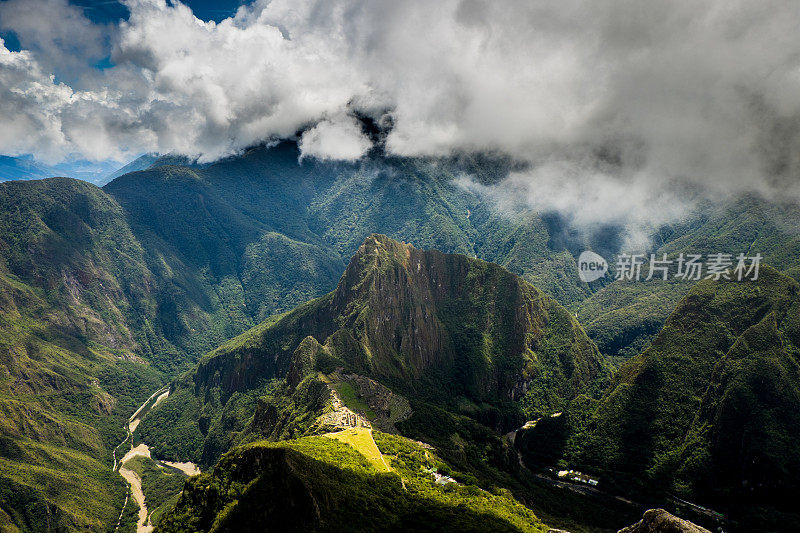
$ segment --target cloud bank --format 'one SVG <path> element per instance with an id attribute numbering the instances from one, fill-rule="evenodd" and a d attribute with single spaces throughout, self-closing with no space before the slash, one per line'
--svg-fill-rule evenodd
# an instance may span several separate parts
<path id="1" fill-rule="evenodd" d="M 122 159 L 141 152 L 177 152 L 210 161 L 259 142 L 300 136 L 304 155 L 328 159 L 357 159 L 373 145 L 352 117 L 367 116 L 388 127 L 382 149 L 399 156 L 437 156 L 466 151 L 498 152 L 529 163 L 530 171 L 512 175 L 504 186 L 538 205 L 568 210 L 577 199 L 587 212 L 600 212 L 604 203 L 668 202 L 676 188 L 695 187 L 714 195 L 752 190 L 781 198 L 800 197 L 800 43 L 800 12 L 792 1 L 709 0 L 608 1 L 491 0 L 259 0 L 218 24 L 198 20 L 186 5 L 160 0 L 124 0 L 131 13 L 129 20 L 109 27 L 93 25 L 64 0 L 12 0 L 0 4 L 0 27 L 18 34 L 23 51 L 11 52 L 0 44 L 0 154 L 34 153 L 53 162 L 74 153 L 93 159 Z M 101 71 L 91 66 L 108 53 L 114 66 Z"/>

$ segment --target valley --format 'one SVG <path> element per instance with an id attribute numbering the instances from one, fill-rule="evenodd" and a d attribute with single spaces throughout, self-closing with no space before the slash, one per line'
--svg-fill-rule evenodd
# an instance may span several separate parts
<path id="1" fill-rule="evenodd" d="M 800 9 L 782 0 L 495 2 L 484 0 L 0 0 L 0 533 L 407 533 L 795 533 L 800 531 L 800 61 Z"/>
<path id="2" fill-rule="evenodd" d="M 200 470 L 197 466 L 190 462 L 177 463 L 168 461 L 157 461 L 151 455 L 149 446 L 142 442 L 134 446 L 134 435 L 141 422 L 148 413 L 169 397 L 169 386 L 158 388 L 131 416 L 126 425 L 128 436 L 117 447 L 114 451 L 114 466 L 112 470 L 119 473 L 130 486 L 133 501 L 139 508 L 136 526 L 136 533 L 148 533 L 153 530 L 152 511 L 148 511 L 146 498 L 142 486 L 142 479 L 137 471 L 128 467 L 128 462 L 137 457 L 143 457 L 149 459 L 159 468 L 177 470 L 187 477 L 200 474 Z M 119 468 L 117 468 L 116 452 L 119 447 L 124 445 L 130 441 L 128 449 L 119 461 Z M 129 498 L 125 498 L 120 515 L 120 521 L 125 513 Z M 120 525 L 118 521 L 115 531 L 119 530 Z M 177 496 L 176 493 L 169 496 Z"/>
<path id="3" fill-rule="evenodd" d="M 185 476 L 193 476 L 201 473 L 197 466 L 190 462 L 177 463 L 166 461 L 157 461 L 152 458 L 149 446 L 143 442 L 134 446 L 134 436 L 137 428 L 146 415 L 169 396 L 169 386 L 158 388 L 131 416 L 126 423 L 127 437 L 114 451 L 115 462 L 112 470 L 119 473 L 130 486 L 133 501 L 138 507 L 138 517 L 136 525 L 136 533 L 149 533 L 153 528 L 151 516 L 152 512 L 148 510 L 145 494 L 142 488 L 142 479 L 138 472 L 128 467 L 128 462 L 137 457 L 142 457 L 152 460 L 157 467 L 180 471 Z M 119 461 L 119 468 L 117 468 L 116 452 L 119 447 L 130 441 L 129 448 Z M 129 501 L 127 496 L 120 513 L 120 521 L 124 514 Z M 118 521 L 115 531 L 119 530 L 120 525 Z M 175 494 L 169 496 L 178 496 Z"/>
<path id="4" fill-rule="evenodd" d="M 682 225 L 661 229 L 652 251 L 667 253 L 761 250 L 768 265 L 760 296 L 750 292 L 683 283 L 605 281 L 587 285 L 578 279 L 573 254 L 584 246 L 614 252 L 614 242 L 589 236 L 566 238 L 565 222 L 522 208 L 513 218 L 455 180 L 465 170 L 486 184 L 504 179 L 504 167 L 455 158 L 445 161 L 368 157 L 356 164 L 298 160 L 297 145 L 283 143 L 271 148 L 258 147 L 201 168 L 166 161 L 117 178 L 103 188 L 63 178 L 0 184 L 0 328 L 6 389 L 0 396 L 4 453 L 0 466 L 0 506 L 21 531 L 41 530 L 44 509 L 51 509 L 60 528 L 100 530 L 121 519 L 120 531 L 135 531 L 139 517 L 127 483 L 116 471 L 122 455 L 138 449 L 122 466 L 127 480 L 141 479 L 146 516 L 164 517 L 183 483 L 165 472 L 193 475 L 213 469 L 223 455 L 263 439 L 275 442 L 343 430 L 349 416 L 380 433 L 400 435 L 434 448 L 444 462 L 486 490 L 502 486 L 548 521 L 575 531 L 607 531 L 640 515 L 613 503 L 574 501 L 537 475 L 540 465 L 579 470 L 600 478 L 613 495 L 645 494 L 646 505 L 670 505 L 665 493 L 715 509 L 719 506 L 708 461 L 724 460 L 716 439 L 732 430 L 719 424 L 747 404 L 771 412 L 772 398 L 729 405 L 730 391 L 749 399 L 747 378 L 794 391 L 795 330 L 790 294 L 800 266 L 793 210 L 749 197 L 699 212 Z M 782 437 L 794 419 L 768 415 L 774 456 L 792 457 Z M 509 443 L 502 436 L 525 422 L 557 412 L 565 413 L 522 439 Z M 794 468 L 792 461 L 751 474 L 760 481 Z M 712 358 L 668 346 L 707 345 L 714 339 Z M 677 407 L 675 412 L 647 411 L 664 397 Z M 769 362 L 774 371 L 762 372 L 741 353 Z M 576 505 L 588 509 L 579 521 L 568 510 Z M 534 474 L 519 471 L 519 451 Z M 755 443 L 768 438 L 748 426 Z M 775 327 L 766 319 L 766 309 L 774 309 Z M 755 340 L 767 342 L 756 357 Z M 725 487 L 738 483 L 731 471 Z"/>

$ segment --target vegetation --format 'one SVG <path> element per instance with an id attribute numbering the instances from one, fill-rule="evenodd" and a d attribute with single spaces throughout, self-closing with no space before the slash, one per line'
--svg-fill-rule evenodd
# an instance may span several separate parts
<path id="1" fill-rule="evenodd" d="M 49 295 L 30 286 L 11 274 L 0 272 L 0 364 L 2 385 L 0 394 L 0 504 L 12 523 L 22 531 L 37 531 L 51 528 L 104 530 L 108 523 L 116 522 L 127 487 L 111 469 L 111 451 L 124 436 L 123 423 L 135 408 L 163 379 L 157 370 L 121 358 L 128 352 L 85 341 L 86 336 L 69 324 L 77 318 L 67 310 L 54 312 L 48 302 Z"/>
<path id="2" fill-rule="evenodd" d="M 733 202 L 715 207 L 705 207 L 677 227 L 664 228 L 654 239 L 653 250 L 639 250 L 635 252 L 653 252 L 660 258 L 663 253 L 674 260 L 680 253 L 705 255 L 716 253 L 761 255 L 765 263 L 795 279 L 800 279 L 800 240 L 794 230 L 800 222 L 800 213 L 795 207 L 770 203 L 758 197 L 743 197 Z M 598 345 L 601 352 L 610 357 L 618 366 L 630 358 L 644 351 L 657 334 L 678 303 L 694 285 L 693 281 L 680 281 L 672 278 L 668 281 L 652 280 L 646 283 L 622 281 L 614 281 L 574 306 L 589 335 Z"/>
<path id="3" fill-rule="evenodd" d="M 430 468 L 445 466 L 433 454 L 410 441 L 396 437 L 385 437 L 376 433 L 376 438 L 395 472 L 380 472 L 362 455 L 353 448 L 334 439 L 315 437 L 277 443 L 260 442 L 236 449 L 223 457 L 213 471 L 190 480 L 175 509 L 165 515 L 158 525 L 157 531 L 244 531 L 268 525 L 288 531 L 397 531 L 401 530 L 484 531 L 547 531 L 532 512 L 505 493 L 493 494 L 474 486 L 435 484 Z"/>
<path id="4" fill-rule="evenodd" d="M 119 518 L 119 526 L 116 533 L 136 533 L 138 520 L 139 506 L 133 498 L 131 489 L 128 493 L 132 495 L 127 499 L 127 503 L 122 511 L 122 514 Z"/>
<path id="5" fill-rule="evenodd" d="M 158 408 L 150 411 L 145 419 L 147 423 L 140 423 L 138 430 L 139 438 L 146 442 L 151 443 L 152 453 L 156 456 L 166 460 L 180 461 L 187 460 L 194 462 L 199 460 L 198 453 L 201 447 L 203 436 L 198 425 L 197 421 L 201 419 L 201 414 L 198 400 L 186 390 L 178 389 L 170 394 L 166 401 L 159 404 Z M 152 437 L 157 431 L 158 439 Z"/>
<path id="6" fill-rule="evenodd" d="M 111 471 L 113 449 L 125 436 L 123 422 L 151 392 L 175 378 L 169 399 L 146 418 L 139 431 L 159 458 L 195 460 L 209 467 L 230 448 L 259 439 L 292 439 L 311 433 L 328 402 L 328 386 L 318 375 L 340 369 L 374 378 L 409 399 L 414 413 L 397 427 L 403 433 L 435 444 L 448 463 L 479 479 L 510 487 L 524 474 L 513 470 L 518 460 L 499 434 L 526 420 L 564 410 L 565 435 L 561 462 L 596 469 L 612 486 L 659 486 L 683 495 L 702 495 L 712 502 L 741 497 L 727 488 L 743 480 L 766 486 L 759 502 L 778 497 L 772 481 L 795 471 L 795 459 L 783 430 L 796 422 L 776 412 L 793 411 L 796 346 L 790 312 L 760 315 L 761 296 L 732 291 L 725 301 L 698 299 L 707 289 L 680 283 L 580 283 L 573 257 L 587 247 L 610 257 L 620 246 L 613 227 L 602 238 L 578 236 L 561 217 L 513 205 L 501 214 L 482 198 L 480 186 L 501 180 L 514 165 L 494 158 L 396 159 L 373 155 L 354 165 L 298 159 L 297 146 L 286 142 L 270 149 L 260 147 L 202 168 L 168 156 L 145 171 L 126 174 L 103 188 L 64 178 L 0 184 L 0 527 L 21 530 L 103 530 L 117 519 L 127 488 Z M 706 207 L 680 225 L 659 229 L 655 253 L 758 253 L 788 278 L 800 279 L 797 210 L 750 197 L 722 206 Z M 748 435 L 739 460 L 755 460 L 767 478 L 731 470 L 734 459 L 718 447 L 726 435 Z M 606 383 L 607 365 L 573 317 L 575 312 L 602 353 L 623 366 L 607 395 L 595 404 Z M 456 258 L 378 239 L 380 251 L 359 247 L 375 231 L 421 247 L 465 254 Z M 347 404 L 368 415 L 372 409 L 342 383 L 339 392 Z M 535 497 L 567 515 L 568 504 L 544 491 Z M 747 413 L 763 425 L 735 425 L 729 413 Z M 353 254 L 349 275 L 336 282 Z M 642 447 L 624 444 L 642 434 Z M 675 329 L 686 314 L 686 330 Z"/>
<path id="7" fill-rule="evenodd" d="M 790 511 L 798 493 L 797 478 L 800 468 L 794 437 L 800 429 L 800 368 L 798 364 L 798 311 L 800 307 L 800 287 L 794 280 L 764 266 L 757 281 L 705 281 L 696 285 L 679 305 L 649 348 L 620 368 L 610 389 L 600 402 L 574 401 L 563 417 L 535 428 L 522 438 L 521 447 L 531 461 L 540 463 L 563 459 L 565 464 L 599 474 L 605 486 L 644 498 L 657 499 L 667 492 L 714 507 L 750 525 L 763 524 L 760 506 Z M 792 521 L 782 517 L 776 528 L 791 530 Z"/>
<path id="8" fill-rule="evenodd" d="M 352 428 L 343 430 L 338 432 L 326 434 L 325 436 L 342 442 L 351 446 L 368 459 L 373 468 L 380 472 L 388 472 L 391 470 L 373 440 L 372 431 L 366 428 Z"/>
<path id="9" fill-rule="evenodd" d="M 145 503 L 151 518 L 151 522 L 155 524 L 166 510 L 172 508 L 177 500 L 187 478 L 183 473 L 178 470 L 157 465 L 152 459 L 140 455 L 132 458 L 126 463 L 126 467 L 137 473 L 142 482 L 142 488 L 145 498 Z"/>

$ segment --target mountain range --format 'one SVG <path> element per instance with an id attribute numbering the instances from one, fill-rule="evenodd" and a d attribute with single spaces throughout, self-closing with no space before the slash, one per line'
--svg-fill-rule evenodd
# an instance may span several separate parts
<path id="1" fill-rule="evenodd" d="M 0 156 L 0 181 L 40 179 L 61 176 L 68 176 L 87 181 L 96 185 L 101 186 L 107 183 L 117 176 L 123 174 L 122 169 L 117 170 L 117 166 L 113 161 L 95 162 L 80 159 L 62 162 L 51 166 L 38 161 L 31 156 L 14 157 L 10 156 Z M 142 165 L 148 156 L 143 156 L 137 160 L 139 168 L 133 163 L 125 166 L 131 168 L 127 171 L 143 169 Z"/>
<path id="2" fill-rule="evenodd" d="M 332 487 L 348 485 L 356 496 L 396 504 L 395 524 L 462 505 L 472 510 L 473 526 L 536 530 L 544 522 L 577 531 L 607 530 L 634 522 L 641 509 L 561 491 L 542 476 L 548 467 L 581 469 L 600 478 L 602 490 L 658 503 L 674 497 L 725 510 L 734 526 L 770 519 L 773 530 L 792 530 L 797 460 L 790 436 L 797 432 L 797 280 L 800 275 L 796 210 L 751 196 L 700 208 L 679 224 L 660 228 L 653 235 L 652 253 L 761 253 L 766 265 L 758 282 L 580 282 L 574 258 L 585 247 L 608 257 L 620 250 L 620 227 L 582 235 L 562 216 L 521 207 L 503 211 L 458 179 L 465 175 L 489 187 L 503 180 L 514 165 L 492 157 L 406 159 L 373 154 L 354 164 L 301 159 L 296 144 L 286 142 L 200 166 L 175 158 L 147 159 L 101 188 L 68 177 L 0 183 L 0 450 L 0 525 L 7 530 L 107 530 L 118 521 L 128 487 L 112 469 L 127 418 L 155 391 L 169 382 L 171 394 L 146 416 L 132 438 L 145 441 L 160 460 L 194 461 L 210 472 L 191 480 L 164 519 L 164 531 L 207 530 L 224 517 L 232 530 L 253 512 L 253 502 L 281 483 L 298 490 L 298 505 L 321 504 L 314 527 L 334 529 Z M 317 435 L 367 427 L 390 472 L 372 471 L 349 449 Z M 428 480 L 434 470 L 453 473 L 455 492 Z M 383 489 L 371 495 L 363 489 L 375 480 Z M 235 466 L 255 460 L 261 466 L 242 470 Z M 525 425 L 512 441 L 502 435 Z M 124 516 L 120 530 L 136 527 Z M 220 497 L 207 497 L 212 484 Z M 500 510 L 487 517 L 486 505 Z"/>

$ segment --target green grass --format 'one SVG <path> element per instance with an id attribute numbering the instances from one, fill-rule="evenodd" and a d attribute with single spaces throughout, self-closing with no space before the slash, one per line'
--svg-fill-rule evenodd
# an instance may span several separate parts
<path id="1" fill-rule="evenodd" d="M 434 484 L 432 475 L 424 472 L 423 466 L 445 465 L 431 453 L 410 441 L 376 433 L 376 438 L 397 472 L 379 474 L 366 457 L 350 446 L 329 438 L 313 437 L 278 443 L 255 443 L 235 450 L 223 457 L 213 472 L 191 480 L 174 510 L 168 513 L 159 525 L 159 531 L 198 531 L 242 529 L 269 522 L 276 527 L 284 525 L 311 531 L 360 531 L 431 528 L 447 531 L 547 531 L 546 527 L 527 509 L 506 492 L 491 493 L 473 485 L 444 487 Z M 306 512 L 305 505 L 313 505 L 319 514 Z"/>
<path id="2" fill-rule="evenodd" d="M 367 428 L 352 428 L 343 430 L 339 432 L 326 434 L 325 436 L 345 443 L 351 446 L 365 456 L 377 471 L 382 472 L 388 472 L 391 470 L 376 445 L 373 439 L 371 430 Z"/>
<path id="3" fill-rule="evenodd" d="M 342 401 L 346 406 L 355 412 L 362 414 L 369 420 L 373 420 L 377 417 L 373 410 L 359 398 L 354 388 L 349 383 L 343 382 L 339 382 L 334 385 L 334 388 Z"/>

